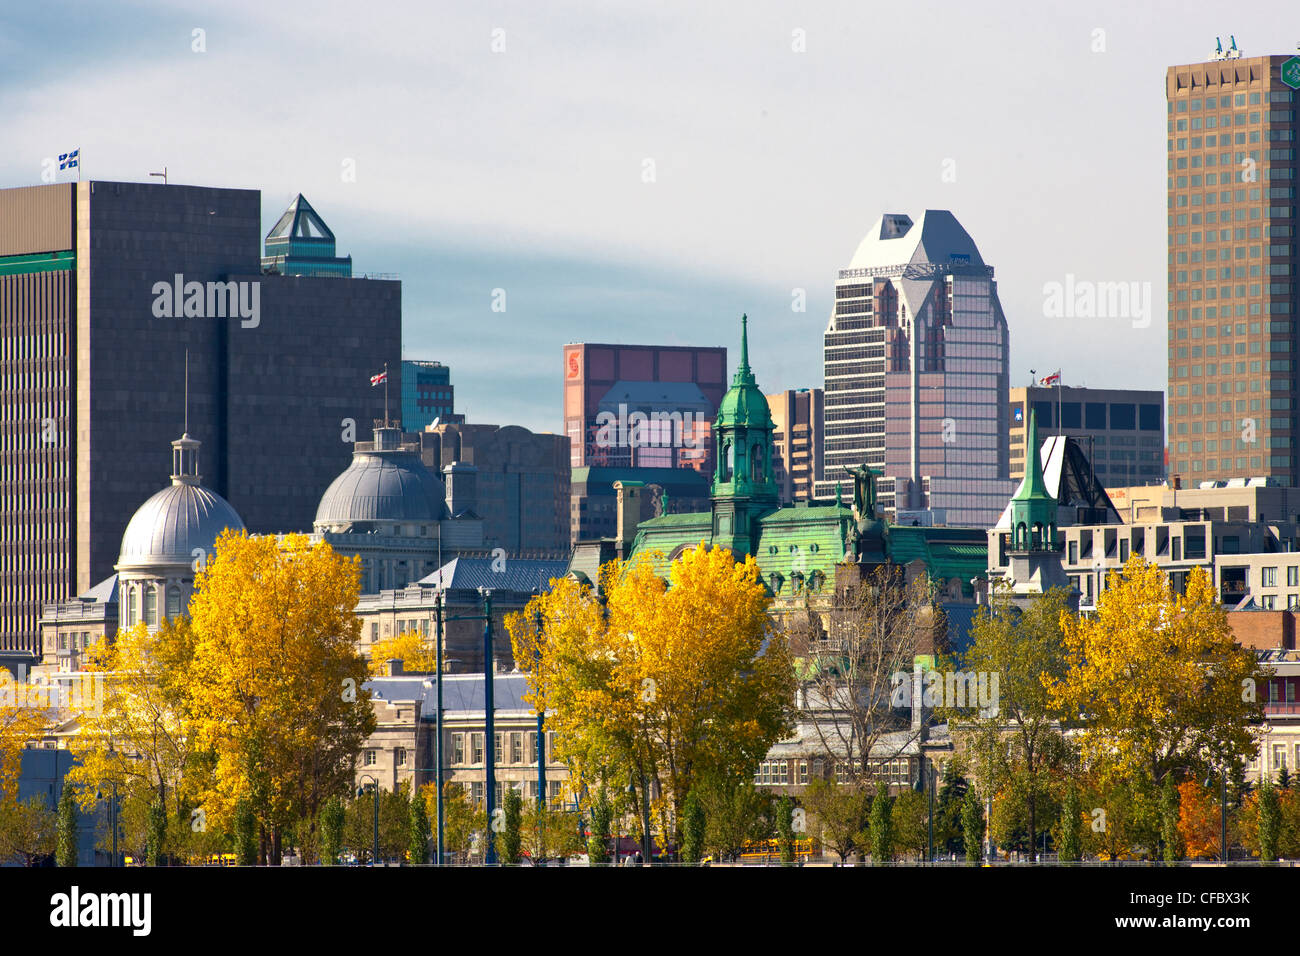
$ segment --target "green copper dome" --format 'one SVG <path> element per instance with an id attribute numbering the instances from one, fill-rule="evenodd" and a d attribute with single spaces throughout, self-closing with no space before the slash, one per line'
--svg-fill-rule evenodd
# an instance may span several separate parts
<path id="1" fill-rule="evenodd" d="M 721 401 L 716 424 L 718 428 L 739 426 L 773 430 L 774 426 L 767 400 L 757 385 L 748 361 L 747 340 L 747 315 L 742 315 L 742 339 L 739 363 L 730 388 Z"/>

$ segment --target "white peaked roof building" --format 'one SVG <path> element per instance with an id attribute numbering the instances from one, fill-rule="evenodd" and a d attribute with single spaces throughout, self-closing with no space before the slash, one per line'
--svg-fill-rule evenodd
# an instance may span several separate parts
<path id="1" fill-rule="evenodd" d="M 996 520 L 1013 488 L 1009 476 L 1009 336 L 992 271 L 968 233 L 948 210 L 926 210 L 917 221 L 902 213 L 883 214 L 859 244 L 848 266 L 838 272 L 834 307 L 824 340 L 825 406 L 824 470 L 816 487 L 817 498 L 832 497 L 847 468 L 866 464 L 881 475 L 878 501 L 895 522 L 987 528 Z"/>

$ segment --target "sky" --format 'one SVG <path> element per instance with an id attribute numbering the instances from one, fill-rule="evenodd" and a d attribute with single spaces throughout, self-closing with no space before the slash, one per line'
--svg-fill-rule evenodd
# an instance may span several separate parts
<path id="1" fill-rule="evenodd" d="M 1012 385 L 1060 368 L 1065 385 L 1165 388 L 1165 68 L 1205 60 L 1217 37 L 1233 34 L 1244 56 L 1295 52 L 1300 24 L 1294 5 L 1261 1 L 1235 17 L 1231 5 L 1190 2 L 778 2 L 536 3 L 151 2 L 83 3 L 47 0 L 0 11 L 0 187 L 38 184 L 44 159 L 79 146 L 86 179 L 144 181 L 166 165 L 170 182 L 261 189 L 264 232 L 300 191 L 329 224 L 358 273 L 398 273 L 402 279 L 404 357 L 450 364 L 458 408 L 472 420 L 561 432 L 561 346 L 575 341 L 727 346 L 734 366 L 741 313 L 749 314 L 751 363 L 763 390 L 822 386 L 821 346 L 838 272 L 882 213 L 949 209 L 964 226 L 995 271 L 1010 331 Z M 1046 289 L 1068 281 L 1150 283 L 1152 319 L 1058 317 Z"/>

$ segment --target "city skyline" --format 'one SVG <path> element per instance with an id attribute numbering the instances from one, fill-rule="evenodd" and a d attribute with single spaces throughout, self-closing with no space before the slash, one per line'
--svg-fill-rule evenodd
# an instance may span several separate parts
<path id="1" fill-rule="evenodd" d="M 214 14 L 151 7 L 127 29 L 110 16 L 74 6 L 56 43 L 43 28 L 49 14 L 7 14 L 7 83 L 2 97 L 13 145 L 0 169 L 5 186 L 40 183 L 43 160 L 80 147 L 85 178 L 143 181 L 166 166 L 171 182 L 263 188 L 263 235 L 295 194 L 303 192 L 343 236 L 359 273 L 396 272 L 404 282 L 406 359 L 438 359 L 456 369 L 462 407 L 471 421 L 508 421 L 559 434 L 562 412 L 549 384 L 553 362 L 569 340 L 642 341 L 649 323 L 665 345 L 723 346 L 737 314 L 749 312 L 767 389 L 820 386 L 818 336 L 830 311 L 834 272 L 882 212 L 935 208 L 952 210 L 996 264 L 1011 333 L 1011 383 L 1025 384 L 1030 368 L 1061 367 L 1067 385 L 1163 388 L 1163 355 L 1164 221 L 1154 171 L 1165 146 L 1153 129 L 1165 103 L 1157 80 L 1169 63 L 1196 62 L 1231 32 L 1244 56 L 1287 53 L 1289 44 L 1241 29 L 1207 4 L 1203 16 L 1084 6 L 1043 23 L 1028 5 L 985 11 L 946 10 L 942 18 L 892 11 L 803 11 L 793 5 L 759 4 L 742 23 L 716 12 L 672 8 L 591 19 L 573 6 L 543 18 L 520 5 L 402 16 L 400 32 L 383 20 L 343 31 L 238 2 Z M 1075 281 L 1151 283 L 1149 324 L 1109 317 L 1065 356 L 1055 342 L 1074 322 L 1048 316 L 1045 285 Z M 278 82 L 293 89 L 295 108 L 242 112 L 227 107 L 241 92 Z M 897 117 L 950 101 L 957 106 L 936 123 Z M 288 39 L 326 54 L 309 68 L 285 49 Z M 483 329 L 500 320 L 504 350 L 480 350 Z M 329 72 L 330 51 L 349 56 L 348 80 Z M 900 130 L 899 148 L 879 149 L 880 124 Z M 860 40 L 885 35 L 868 62 L 857 56 Z M 842 118 L 878 105 L 880 117 L 855 126 Z M 495 289 L 506 290 L 507 312 L 491 311 Z M 840 148 L 810 150 L 831 129 Z M 210 118 L 219 108 L 223 134 L 214 142 Z M 410 122 L 412 100 L 431 121 Z M 920 64 L 908 52 L 922 45 L 929 56 Z M 1109 212 L 1125 209 L 1122 234 Z M 806 312 L 790 310 L 802 289 Z"/>

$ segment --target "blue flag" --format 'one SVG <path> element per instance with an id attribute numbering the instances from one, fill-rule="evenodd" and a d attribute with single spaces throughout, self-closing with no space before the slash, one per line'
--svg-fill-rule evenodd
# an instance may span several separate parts
<path id="1" fill-rule="evenodd" d="M 68 153 L 59 155 L 59 169 L 64 170 L 78 167 L 79 147 Z"/>

